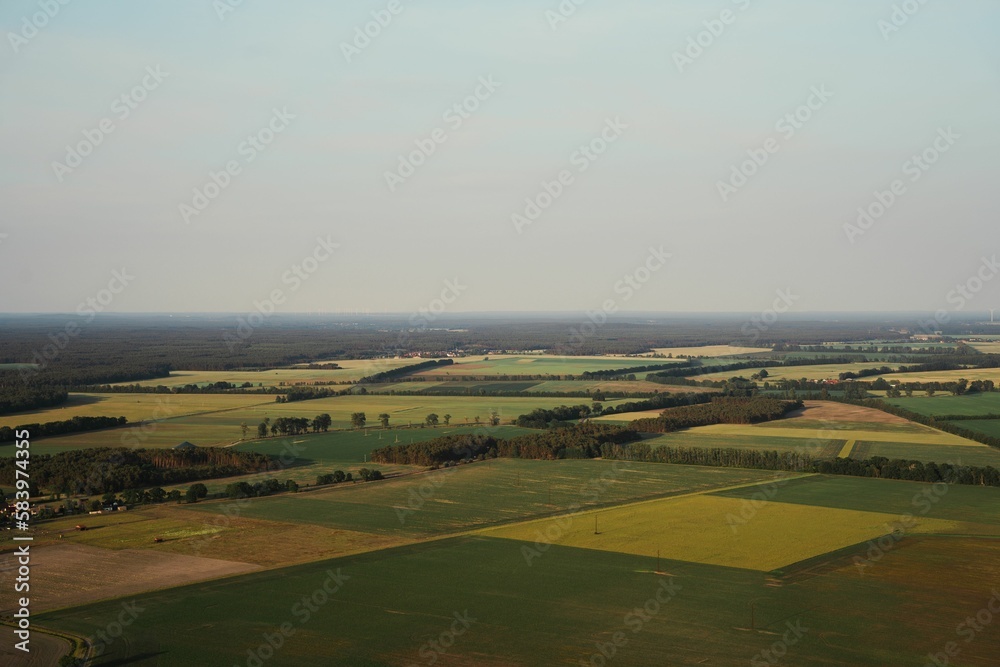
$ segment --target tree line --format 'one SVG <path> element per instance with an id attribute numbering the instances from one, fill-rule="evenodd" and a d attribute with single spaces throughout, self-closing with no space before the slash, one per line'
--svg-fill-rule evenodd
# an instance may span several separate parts
<path id="1" fill-rule="evenodd" d="M 15 441 L 15 432 L 22 430 L 27 430 L 33 439 L 47 437 L 51 437 L 73 433 L 119 427 L 126 425 L 129 421 L 124 417 L 115 417 L 99 416 L 93 417 L 77 416 L 66 420 L 20 425 L 13 428 L 5 426 L 0 427 L 0 443 L 11 442 Z"/>
<path id="2" fill-rule="evenodd" d="M 240 475 L 269 470 L 271 459 L 265 454 L 218 448 L 197 448 L 181 450 L 114 448 L 94 448 L 33 456 L 31 460 L 32 479 L 40 489 L 47 489 L 57 493 L 94 495 L 144 487 L 176 484 L 190 481 Z M 12 485 L 15 480 L 15 457 L 0 458 L 0 484 Z"/>
<path id="3" fill-rule="evenodd" d="M 468 434 L 444 436 L 419 443 L 384 447 L 374 450 L 371 455 L 372 461 L 387 464 L 399 464 L 435 467 L 490 458 L 517 458 L 550 460 L 568 458 L 592 458 L 599 455 L 601 445 L 608 443 L 622 443 L 638 440 L 640 436 L 633 430 L 621 426 L 590 423 L 507 438 L 500 438 L 487 434 Z"/>

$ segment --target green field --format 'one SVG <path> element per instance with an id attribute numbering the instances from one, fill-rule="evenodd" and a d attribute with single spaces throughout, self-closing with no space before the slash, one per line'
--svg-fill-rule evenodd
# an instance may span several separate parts
<path id="1" fill-rule="evenodd" d="M 495 409 L 503 422 L 508 422 L 537 408 L 549 408 L 573 403 L 573 399 L 544 397 L 426 396 L 353 395 L 279 404 L 272 401 L 254 404 L 246 395 L 201 395 L 163 396 L 164 402 L 182 398 L 181 406 L 197 405 L 200 400 L 209 407 L 231 400 L 238 406 L 242 400 L 243 407 L 163 419 L 146 429 L 141 440 L 142 447 L 170 447 L 187 440 L 199 446 L 214 446 L 234 444 L 242 439 L 241 423 L 248 423 L 251 437 L 256 436 L 256 427 L 266 417 L 273 420 L 279 417 L 313 417 L 322 413 L 331 414 L 334 429 L 350 428 L 352 412 L 366 412 L 369 427 L 378 425 L 377 416 L 383 412 L 391 414 L 391 426 L 421 425 L 429 413 L 437 413 L 442 422 L 445 414 L 452 415 L 452 426 L 473 425 L 477 416 L 485 424 Z M 130 431 L 126 428 L 82 433 L 40 440 L 33 443 L 33 452 L 48 453 L 93 447 L 121 446 L 123 436 L 127 438 Z M 112 404 L 122 407 L 135 397 L 145 397 L 147 405 L 155 405 L 156 395 L 114 394 L 108 396 L 118 399 Z M 11 452 L 13 447 L 0 447 L 0 452 Z M 604 405 L 614 405 L 617 401 L 609 400 Z"/>
<path id="2" fill-rule="evenodd" d="M 892 480 L 838 476 L 816 476 L 792 480 L 779 485 L 776 495 L 767 494 L 774 501 L 840 509 L 872 511 L 902 515 L 908 513 L 940 519 L 1000 526 L 1000 488 L 959 485 L 949 485 L 946 490 L 936 489 L 931 484 Z M 762 490 L 750 486 L 743 488 L 713 492 L 713 495 L 750 499 Z"/>
<path id="3" fill-rule="evenodd" d="M 344 664 L 358 667 L 427 664 L 430 655 L 445 665 L 555 665 L 600 664 L 599 647 L 621 631 L 627 641 L 616 649 L 617 665 L 660 667 L 670 655 L 680 664 L 738 665 L 759 657 L 792 626 L 802 630 L 780 664 L 803 666 L 837 665 L 918 667 L 955 636 L 955 626 L 991 598 L 990 583 L 1000 577 L 1000 541 L 912 538 L 861 574 L 848 558 L 833 563 L 819 576 L 806 576 L 793 585 L 776 585 L 761 572 L 666 560 L 659 565 L 668 575 L 654 575 L 656 558 L 552 545 L 529 564 L 522 552 L 534 543 L 481 537 L 460 537 L 146 594 L 134 599 L 143 610 L 95 665 L 246 665 L 248 656 L 285 622 L 290 635 L 264 664 L 298 667 Z M 104 628 L 121 613 L 121 602 L 107 602 L 37 616 L 37 623 L 87 637 Z M 963 646 L 963 665 L 995 665 L 999 649 L 994 628 L 975 643 Z M 444 654 L 430 653 L 428 642 L 452 630 L 456 612 L 468 625 L 456 625 Z M 342 586 L 331 594 L 318 594 L 308 617 L 300 601 L 324 586 L 335 590 L 331 575 L 339 575 Z M 948 581 L 947 593 L 927 582 Z"/>
<path id="4" fill-rule="evenodd" d="M 278 496 L 252 500 L 242 511 L 244 518 L 303 523 L 356 531 L 417 536 L 439 535 L 563 512 L 574 506 L 602 506 L 640 499 L 686 493 L 757 481 L 771 477 L 766 471 L 619 462 L 570 460 L 544 462 L 500 459 L 372 484 L 337 485 L 323 491 Z M 223 504 L 206 503 L 181 507 L 202 512 L 221 512 Z"/>
<path id="5" fill-rule="evenodd" d="M 1000 419 L 992 420 L 963 420 L 948 422 L 953 425 L 980 432 L 990 436 L 1000 438 Z"/>
<path id="6" fill-rule="evenodd" d="M 941 394 L 931 397 L 916 395 L 911 397 L 884 399 L 889 403 L 926 416 L 958 415 L 965 416 L 1000 415 L 1000 392 L 991 392 L 956 396 Z"/>
<path id="7" fill-rule="evenodd" d="M 73 393 L 62 406 L 9 415 L 0 417 L 0 426 L 14 426 L 31 423 L 67 420 L 77 416 L 125 416 L 131 423 L 152 419 L 166 419 L 204 413 L 212 413 L 244 407 L 267 404 L 274 401 L 274 396 L 227 394 L 119 394 Z"/>
<path id="8" fill-rule="evenodd" d="M 858 441 L 851 455 L 855 459 L 863 459 L 880 456 L 892 459 L 901 459 L 940 463 L 949 462 L 965 465 L 1000 467 L 1000 450 L 985 446 L 961 446 L 924 444 L 901 442 L 882 442 Z"/>

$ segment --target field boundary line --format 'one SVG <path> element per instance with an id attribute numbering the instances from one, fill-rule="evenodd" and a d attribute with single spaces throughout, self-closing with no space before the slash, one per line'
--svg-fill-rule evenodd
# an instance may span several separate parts
<path id="1" fill-rule="evenodd" d="M 843 447 L 838 455 L 838 458 L 850 458 L 852 452 L 855 446 L 857 441 L 852 439 L 847 441 Z"/>

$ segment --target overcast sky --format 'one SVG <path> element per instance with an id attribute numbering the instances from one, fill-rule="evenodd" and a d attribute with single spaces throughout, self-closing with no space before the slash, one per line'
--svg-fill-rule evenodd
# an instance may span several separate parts
<path id="1" fill-rule="evenodd" d="M 711 2 L 588 0 L 568 17 L 558 14 L 559 0 L 347 2 L 245 0 L 230 12 L 227 1 L 71 2 L 45 17 L 44 1 L 4 0 L 0 13 L 0 312 L 72 311 L 110 285 L 118 292 L 106 307 L 121 312 L 247 311 L 277 292 L 283 312 L 416 311 L 447 292 L 450 311 L 620 309 L 758 312 L 773 305 L 778 290 L 792 291 L 795 311 L 959 309 L 948 293 L 978 275 L 983 287 L 961 306 L 967 310 L 1000 306 L 1000 280 L 981 263 L 997 251 L 1000 82 L 1000 4 L 986 0 L 925 3 L 913 16 L 893 15 L 894 0 L 716 0 Z M 857 227 L 858 207 L 880 209 L 875 191 L 889 191 L 885 215 Z M 412 172 L 400 168 L 419 143 L 435 148 Z M 525 199 L 548 205 L 536 216 Z M 926 151 L 933 164 L 907 162 Z"/>

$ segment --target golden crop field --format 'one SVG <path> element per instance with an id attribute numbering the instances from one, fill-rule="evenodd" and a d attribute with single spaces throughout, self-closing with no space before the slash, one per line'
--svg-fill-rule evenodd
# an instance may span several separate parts
<path id="1" fill-rule="evenodd" d="M 814 557 L 891 533 L 900 520 L 899 515 L 775 502 L 762 503 L 749 514 L 749 503 L 741 499 L 706 495 L 657 500 L 583 513 L 568 517 L 546 519 L 481 531 L 485 536 L 647 556 L 654 558 L 658 550 L 663 558 L 768 572 Z M 909 533 L 947 532 L 957 526 L 956 522 L 936 519 L 919 518 L 916 526 L 906 528 Z"/>
<path id="2" fill-rule="evenodd" d="M 781 379 L 800 379 L 804 378 L 812 380 L 838 379 L 840 372 L 854 371 L 887 365 L 879 362 L 864 362 L 862 363 L 840 364 L 825 364 L 767 368 L 769 381 Z M 745 369 L 738 371 L 727 371 L 703 374 L 691 377 L 697 380 L 707 380 L 718 381 L 740 376 L 749 378 L 755 371 L 754 369 Z"/>
<path id="3" fill-rule="evenodd" d="M 888 381 L 897 380 L 904 383 L 909 382 L 951 382 L 963 379 L 971 381 L 976 380 L 991 380 L 1000 385 L 1000 368 L 985 368 L 983 369 L 969 369 L 941 371 L 888 374 L 882 377 Z"/>
<path id="4" fill-rule="evenodd" d="M 0 417 L 0 426 L 9 426 L 67 420 L 77 416 L 93 416 L 126 417 L 130 423 L 153 419 L 163 419 L 242 408 L 274 402 L 274 396 L 230 394 L 101 394 L 73 393 L 67 402 L 61 406 Z"/>
<path id="5" fill-rule="evenodd" d="M 773 427 L 766 424 L 758 425 L 717 424 L 693 428 L 679 433 L 695 433 L 718 436 L 754 436 L 810 439 L 819 437 L 860 440 L 879 442 L 905 442 L 913 444 L 948 445 L 986 447 L 984 444 L 962 438 L 958 436 L 928 428 L 926 432 L 917 432 L 907 431 L 903 432 L 854 429 L 802 429 Z"/>

